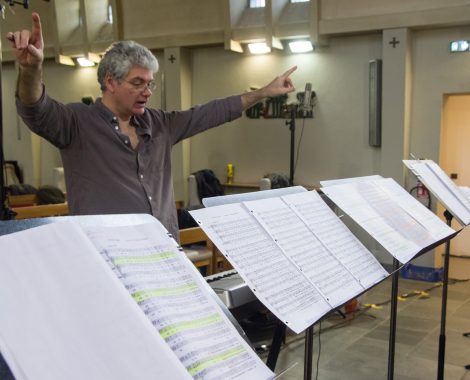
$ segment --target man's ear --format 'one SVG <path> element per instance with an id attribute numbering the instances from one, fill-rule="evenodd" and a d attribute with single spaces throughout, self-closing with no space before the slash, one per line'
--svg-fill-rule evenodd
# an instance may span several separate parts
<path id="1" fill-rule="evenodd" d="M 117 82 L 111 75 L 107 74 L 105 77 L 105 81 L 104 82 L 106 86 L 106 90 L 112 93 L 114 92 L 117 84 Z"/>

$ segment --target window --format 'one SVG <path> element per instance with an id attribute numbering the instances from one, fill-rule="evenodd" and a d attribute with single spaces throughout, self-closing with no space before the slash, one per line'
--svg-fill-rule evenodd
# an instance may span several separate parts
<path id="1" fill-rule="evenodd" d="M 111 24 L 113 24 L 113 12 L 112 5 L 110 4 L 108 4 L 107 9 L 107 18 L 106 23 Z"/>
<path id="2" fill-rule="evenodd" d="M 249 8 L 261 8 L 265 7 L 265 0 L 249 0 Z"/>

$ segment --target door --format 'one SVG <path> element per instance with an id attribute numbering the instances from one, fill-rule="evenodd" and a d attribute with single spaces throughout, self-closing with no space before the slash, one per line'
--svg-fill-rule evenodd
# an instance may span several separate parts
<path id="1" fill-rule="evenodd" d="M 439 164 L 444 171 L 451 177 L 458 186 L 470 186 L 470 94 L 451 94 L 444 96 L 443 113 L 441 130 L 440 160 Z M 470 229 L 468 227 L 451 241 L 451 254 L 459 256 L 468 256 L 470 259 Z M 444 210 L 440 204 L 437 212 L 441 218 Z M 452 223 L 452 228 L 458 228 L 460 225 L 453 218 Z"/>

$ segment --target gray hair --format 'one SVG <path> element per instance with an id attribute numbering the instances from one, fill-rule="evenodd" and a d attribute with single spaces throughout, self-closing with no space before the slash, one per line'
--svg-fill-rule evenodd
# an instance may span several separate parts
<path id="1" fill-rule="evenodd" d="M 155 74 L 158 70 L 159 66 L 156 58 L 149 49 L 144 46 L 133 41 L 120 41 L 112 44 L 106 51 L 98 67 L 97 75 L 101 90 L 104 91 L 106 90 L 105 78 L 107 74 L 118 80 L 122 80 L 127 74 L 132 67 L 137 66 L 151 70 Z"/>

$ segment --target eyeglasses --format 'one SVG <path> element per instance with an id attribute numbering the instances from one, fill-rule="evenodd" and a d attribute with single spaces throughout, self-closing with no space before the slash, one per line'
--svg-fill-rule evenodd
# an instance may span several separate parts
<path id="1" fill-rule="evenodd" d="M 146 89 L 153 91 L 156 89 L 156 82 L 153 80 L 146 82 L 138 79 L 130 80 L 122 79 L 123 81 L 128 83 L 132 86 L 134 90 L 139 91 L 143 91 Z"/>

